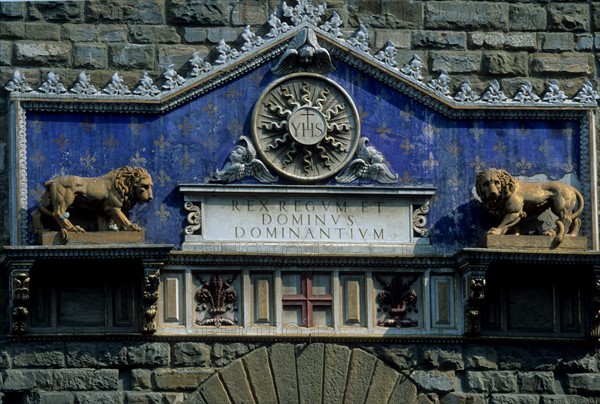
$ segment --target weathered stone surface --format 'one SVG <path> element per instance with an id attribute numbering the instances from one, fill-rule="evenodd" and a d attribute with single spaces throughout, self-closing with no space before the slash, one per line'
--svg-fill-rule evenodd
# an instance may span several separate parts
<path id="1" fill-rule="evenodd" d="M 5 20 L 12 18 L 22 18 L 25 14 L 25 3 L 21 2 L 0 2 L 0 18 L 5 18 Z"/>
<path id="2" fill-rule="evenodd" d="M 324 356 L 324 344 L 319 343 L 296 346 L 297 360 L 296 358 L 297 367 L 300 402 L 305 403 L 322 402 L 323 380 Z"/>
<path id="3" fill-rule="evenodd" d="M 439 52 L 431 52 L 432 64 L 432 71 L 439 71 L 444 70 L 449 73 L 472 73 L 480 70 L 481 64 L 481 57 L 480 53 L 459 51 L 455 52 L 449 52 L 441 51 Z"/>
<path id="4" fill-rule="evenodd" d="M 206 28 L 194 27 L 183 27 L 181 33 L 182 31 L 182 37 L 185 42 L 190 43 L 202 43 L 206 41 L 208 36 Z"/>
<path id="5" fill-rule="evenodd" d="M 578 32 L 585 31 L 589 25 L 590 21 L 589 7 L 587 4 L 559 3 L 553 2 L 548 5 L 548 28 L 554 30 L 569 31 Z"/>
<path id="6" fill-rule="evenodd" d="M 534 73 L 547 74 L 589 74 L 592 70 L 592 63 L 588 55 L 569 53 L 565 53 L 560 55 L 540 54 L 534 56 L 531 61 L 531 68 Z"/>
<path id="7" fill-rule="evenodd" d="M 156 385 L 159 390 L 172 391 L 193 390 L 197 388 L 201 383 L 207 379 L 214 373 L 212 369 L 198 368 L 179 368 L 175 369 L 157 369 L 153 374 L 153 379 Z"/>
<path id="8" fill-rule="evenodd" d="M 178 72 L 182 68 L 189 69 L 189 65 L 187 64 L 192 54 L 197 51 L 198 51 L 201 56 L 202 50 L 206 48 L 204 46 L 182 45 L 161 45 L 157 47 L 158 59 L 158 65 L 163 67 L 172 64 Z M 186 73 L 180 74 L 185 77 Z M 205 53 L 209 53 L 207 49 Z"/>
<path id="9" fill-rule="evenodd" d="M 54 390 L 61 390 L 80 391 L 91 390 L 117 390 L 119 382 L 119 373 L 117 369 L 61 369 L 53 372 Z"/>
<path id="10" fill-rule="evenodd" d="M 39 391 L 36 398 L 40 404 L 75 404 L 75 395 L 70 392 L 53 392 Z"/>
<path id="11" fill-rule="evenodd" d="M 164 402 L 162 393 L 138 392 L 126 392 L 125 396 L 127 404 L 161 404 Z"/>
<path id="12" fill-rule="evenodd" d="M 128 359 L 128 348 L 126 345 L 115 343 L 107 343 L 98 346 L 97 351 L 97 356 L 99 364 L 106 366 L 111 366 L 129 364 Z M 81 354 L 85 354 L 85 350 L 82 350 Z"/>
<path id="13" fill-rule="evenodd" d="M 273 402 L 277 402 L 277 396 L 269 363 L 268 353 L 265 347 L 261 347 L 252 352 L 244 357 L 243 358 L 250 383 L 257 400 L 259 403 L 263 402 L 268 403 Z"/>
<path id="14" fill-rule="evenodd" d="M 426 368 L 436 368 L 442 370 L 460 370 L 464 369 L 464 365 L 462 353 L 460 350 L 439 349 L 425 349 L 422 354 L 422 358 L 420 364 Z"/>
<path id="15" fill-rule="evenodd" d="M 402 375 L 400 375 L 393 392 L 390 398 L 389 403 L 412 403 L 416 401 L 417 393 L 417 387 L 409 379 Z"/>
<path id="16" fill-rule="evenodd" d="M 579 359 L 575 359 L 567 361 L 561 363 L 560 368 L 567 372 L 592 373 L 598 372 L 599 368 L 598 359 L 588 354 L 586 354 L 583 358 Z"/>
<path id="17" fill-rule="evenodd" d="M 416 354 L 417 350 L 416 346 L 412 345 L 397 346 L 391 345 L 388 346 L 384 345 L 378 345 L 374 347 L 366 348 L 369 352 L 388 363 L 394 364 L 394 367 L 403 370 L 411 370 L 415 368 L 417 364 Z"/>
<path id="18" fill-rule="evenodd" d="M 24 23 L 20 22 L 3 22 L 0 26 L 0 38 L 9 39 L 21 39 L 25 37 L 25 27 Z"/>
<path id="19" fill-rule="evenodd" d="M 482 372 L 478 371 L 466 371 L 466 382 L 469 389 L 475 392 L 507 393 L 514 393 L 518 391 L 517 377 L 516 372 L 508 371 L 486 371 Z"/>
<path id="20" fill-rule="evenodd" d="M 73 51 L 73 66 L 77 68 L 92 69 L 100 69 L 108 67 L 108 54 L 107 45 L 100 43 L 83 43 L 81 44 L 75 44 Z M 135 235 L 138 236 L 143 232 L 118 232 L 121 233 L 131 233 L 129 234 L 139 233 Z M 103 232 L 94 232 L 98 234 Z M 132 242 L 140 242 L 138 241 L 129 241 Z"/>
<path id="21" fill-rule="evenodd" d="M 519 372 L 518 377 L 519 391 L 523 393 L 555 393 L 555 387 L 554 374 L 551 372 Z"/>
<path id="22" fill-rule="evenodd" d="M 169 343 L 146 343 L 135 346 L 128 347 L 127 355 L 128 363 L 135 366 L 143 365 L 156 366 L 166 366 L 169 364 L 170 348 Z"/>
<path id="23" fill-rule="evenodd" d="M 436 370 L 426 371 L 416 370 L 410 376 L 417 386 L 426 391 L 431 391 L 439 393 L 447 393 L 455 390 L 455 376 L 454 372 L 441 372 Z"/>
<path id="24" fill-rule="evenodd" d="M 540 31 L 545 30 L 546 26 L 547 16 L 546 10 L 543 4 L 510 4 L 509 9 L 509 26 L 511 31 Z"/>
<path id="25" fill-rule="evenodd" d="M 429 2 L 425 4 L 425 20 L 424 27 L 427 29 L 458 29 L 473 30 L 508 30 L 508 4 L 487 2 L 438 1 L 440 2 Z"/>
<path id="26" fill-rule="evenodd" d="M 273 366 L 273 374 L 278 397 L 281 402 L 297 403 L 299 399 L 298 390 L 298 381 L 296 371 L 296 357 L 293 345 L 289 344 L 276 344 L 271 347 L 271 366 Z"/>
<path id="27" fill-rule="evenodd" d="M 542 395 L 540 398 L 540 404 L 597 404 L 596 398 L 571 395 L 556 394 L 558 395 Z"/>
<path id="28" fill-rule="evenodd" d="M 223 366 L 238 358 L 243 356 L 255 349 L 255 344 L 234 343 L 224 344 L 220 343 L 216 343 L 212 345 L 212 356 L 213 364 L 217 366 Z"/>
<path id="29" fill-rule="evenodd" d="M 211 354 L 211 350 L 209 345 L 202 343 L 190 342 L 174 343 L 172 350 L 173 366 L 193 366 L 206 367 L 210 366 Z"/>
<path id="30" fill-rule="evenodd" d="M 488 401 L 485 395 L 481 394 L 460 393 L 452 392 L 445 395 L 440 399 L 440 404 L 487 404 Z"/>
<path id="31" fill-rule="evenodd" d="M 344 400 L 352 403 L 364 402 L 367 394 L 376 361 L 376 358 L 362 350 L 358 349 L 354 349 L 352 352 L 350 362 L 345 396 Z"/>
<path id="32" fill-rule="evenodd" d="M 229 28 L 209 28 L 207 31 L 207 40 L 213 44 L 218 44 L 222 39 L 227 43 L 232 43 L 236 42 L 239 38 L 241 32 L 239 29 Z M 232 45 L 234 48 L 235 46 L 233 43 Z"/>
<path id="33" fill-rule="evenodd" d="M 124 45 L 118 44 L 120 45 L 109 45 L 109 56 L 111 65 L 117 68 L 136 69 L 152 69 L 154 66 L 154 48 L 150 45 L 140 45 L 130 44 Z"/>
<path id="34" fill-rule="evenodd" d="M 269 19 L 268 6 L 266 6 L 264 1 L 255 1 L 251 2 L 240 2 L 236 4 L 232 4 L 231 20 L 233 25 L 240 26 L 250 25 L 251 26 L 261 25 Z"/>
<path id="35" fill-rule="evenodd" d="M 104 25 L 97 28 L 99 41 L 111 43 L 112 42 L 116 43 L 119 42 L 127 42 L 128 36 L 128 30 L 126 26 L 122 25 L 112 25 L 110 26 Z"/>
<path id="36" fill-rule="evenodd" d="M 78 404 L 87 404 L 110 403 L 122 403 L 124 399 L 124 392 L 115 391 L 113 392 L 75 392 L 75 402 Z"/>
<path id="37" fill-rule="evenodd" d="M 248 382 L 247 376 L 244 370 L 243 365 L 241 360 L 236 360 L 224 368 L 220 373 L 222 381 L 233 402 L 248 403 L 254 402 L 252 391 Z"/>
<path id="38" fill-rule="evenodd" d="M 176 44 L 180 42 L 180 38 L 175 28 L 173 27 L 158 26 L 138 25 L 134 25 L 130 27 L 130 35 L 132 42 L 143 44 L 154 44 L 158 43 L 171 44 Z"/>
<path id="39" fill-rule="evenodd" d="M 325 347 L 324 370 L 323 393 L 323 402 L 332 403 L 341 403 L 343 399 L 347 376 L 350 353 L 350 348 L 338 345 L 327 344 Z"/>
<path id="40" fill-rule="evenodd" d="M 229 21 L 230 11 L 228 4 L 218 0 L 173 0 L 170 4 L 167 10 L 168 22 L 172 24 L 186 24 L 193 23 L 199 25 L 215 26 L 216 25 L 228 25 Z"/>
<path id="41" fill-rule="evenodd" d="M 16 42 L 14 49 L 14 55 L 15 63 L 18 64 L 40 66 L 45 66 L 49 64 L 60 66 L 67 64 L 70 60 L 71 46 L 70 44 L 62 42 Z"/>
<path id="42" fill-rule="evenodd" d="M 594 43 L 594 37 L 590 34 L 577 34 L 579 35 L 575 35 L 575 50 L 578 51 L 590 51 L 593 49 Z"/>
<path id="43" fill-rule="evenodd" d="M 220 379 L 218 374 L 216 374 L 211 377 L 205 382 L 201 385 L 200 390 L 201 396 L 209 403 L 226 403 L 231 402 L 225 388 Z M 187 401 L 193 403 L 193 402 Z"/>
<path id="44" fill-rule="evenodd" d="M 137 390 L 150 390 L 152 387 L 152 371 L 148 369 L 132 369 L 130 375 L 130 380 L 132 389 Z"/>
<path id="45" fill-rule="evenodd" d="M 484 71 L 493 76 L 519 76 L 527 73 L 528 65 L 528 57 L 527 53 L 521 52 L 491 52 L 485 54 L 482 61 L 483 71 Z"/>
<path id="46" fill-rule="evenodd" d="M 56 22 L 82 22 L 84 19 L 84 2 L 34 2 L 29 8 L 29 16 L 35 19 Z"/>
<path id="47" fill-rule="evenodd" d="M 393 392 L 397 381 L 400 375 L 396 371 L 385 364 L 384 362 L 377 360 L 375 365 L 375 369 L 372 378 L 371 386 L 369 388 L 368 394 L 365 402 L 372 403 L 387 403 Z"/>
<path id="48" fill-rule="evenodd" d="M 571 374 L 567 375 L 567 384 L 569 392 L 577 394 L 590 395 L 600 395 L 600 374 L 596 373 L 583 373 L 579 374 Z"/>
<path id="49" fill-rule="evenodd" d="M 36 346 L 36 350 L 28 348 L 26 345 L 19 345 L 12 354 L 13 356 L 13 368 L 19 368 L 29 367 L 36 368 L 48 368 L 65 367 L 65 357 L 61 344 L 41 344 Z"/>
<path id="50" fill-rule="evenodd" d="M 6 392 L 13 391 L 23 391 L 35 389 L 52 390 L 53 386 L 53 370 L 30 370 L 26 369 L 22 370 L 8 369 L 1 373 L 3 381 L 1 390 Z"/>
<path id="51" fill-rule="evenodd" d="M 89 20 L 100 21 L 124 22 L 133 23 L 160 24 L 164 22 L 164 2 L 157 0 L 146 0 L 142 1 L 130 0 L 107 0 L 109 1 L 87 3 L 86 13 Z"/>
<path id="52" fill-rule="evenodd" d="M 591 4 L 591 10 L 592 30 L 597 33 L 600 29 L 600 3 L 596 2 L 595 2 Z"/>
<path id="53" fill-rule="evenodd" d="M 29 23 L 25 23 L 25 39 L 30 40 L 55 41 L 59 41 L 61 38 L 61 26 L 57 24 L 53 24 L 40 22 L 31 22 Z"/>
<path id="54" fill-rule="evenodd" d="M 517 394 L 493 394 L 490 399 L 490 404 L 539 404 L 539 396 L 535 395 Z"/>
<path id="55" fill-rule="evenodd" d="M 462 50 L 466 49 L 466 34 L 462 33 L 457 33 L 450 31 L 420 31 L 414 33 L 412 37 L 412 47 L 415 49 L 455 49 Z"/>
<path id="56" fill-rule="evenodd" d="M 89 24 L 63 24 L 62 27 L 62 39 L 71 41 L 76 42 L 90 42 L 96 40 L 97 32 L 96 26 Z"/>
<path id="57" fill-rule="evenodd" d="M 496 351 L 493 347 L 487 346 L 478 346 L 476 345 L 467 347 L 465 353 L 465 364 L 467 369 L 482 370 L 494 370 L 498 368 L 497 362 L 498 360 L 498 356 Z"/>
<path id="58" fill-rule="evenodd" d="M 12 45 L 10 42 L 6 41 L 0 41 L 0 65 L 6 66 L 10 66 L 10 65 L 12 61 Z"/>
<path id="59" fill-rule="evenodd" d="M 567 32 L 548 32 L 538 34 L 538 46 L 539 50 L 549 52 L 568 51 L 572 51 L 574 48 L 574 34 Z"/>
<path id="60" fill-rule="evenodd" d="M 383 49 L 386 45 L 388 41 L 391 41 L 394 45 L 396 49 L 410 49 L 411 45 L 411 35 L 409 32 L 397 30 L 377 30 L 375 33 L 374 49 L 379 50 Z"/>
<path id="61" fill-rule="evenodd" d="M 469 34 L 469 46 L 487 49 L 523 50 L 531 51 L 536 49 L 536 35 L 532 33 L 507 33 L 495 32 L 491 33 L 487 32 L 475 32 Z"/>
<path id="62" fill-rule="evenodd" d="M 351 26 L 356 26 L 359 24 L 367 25 L 374 28 L 392 29 L 418 27 L 422 24 L 423 16 L 422 8 L 420 4 L 406 1 L 384 1 L 380 5 L 373 1 L 360 1 L 357 5 L 349 4 L 349 22 Z"/>

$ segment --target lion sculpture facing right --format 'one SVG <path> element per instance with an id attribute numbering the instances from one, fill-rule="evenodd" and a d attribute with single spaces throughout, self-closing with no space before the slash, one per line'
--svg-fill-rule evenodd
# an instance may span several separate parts
<path id="1" fill-rule="evenodd" d="M 565 235 L 577 236 L 581 225 L 580 215 L 583 210 L 584 204 L 583 195 L 573 187 L 557 181 L 541 182 L 527 182 L 519 181 L 505 170 L 492 168 L 478 172 L 476 183 L 476 191 L 484 206 L 491 212 L 502 218 L 499 225 L 490 229 L 487 234 L 503 235 L 510 231 L 518 231 L 517 224 L 525 217 L 536 217 L 548 209 L 558 217 L 556 221 L 556 230 L 547 231 L 547 235 L 554 237 L 553 244 L 558 245 L 563 241 Z"/>
<path id="2" fill-rule="evenodd" d="M 98 230 L 109 230 L 110 220 L 114 222 L 120 231 L 143 231 L 140 226 L 129 221 L 125 214 L 137 203 L 146 203 L 153 199 L 152 178 L 146 169 L 139 167 L 125 166 L 113 170 L 101 177 L 83 177 L 71 175 L 59 176 L 46 182 L 45 186 L 46 190 L 37 208 L 32 213 L 32 220 L 36 233 L 43 232 L 42 214 L 53 217 L 60 228 L 63 239 L 68 239 L 68 232 L 85 232 L 81 226 L 74 224 L 69 220 L 69 208 L 74 207 L 97 210 Z"/>

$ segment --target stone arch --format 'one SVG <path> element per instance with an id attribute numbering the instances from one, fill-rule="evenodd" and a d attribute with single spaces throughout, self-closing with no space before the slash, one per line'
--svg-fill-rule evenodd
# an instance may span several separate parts
<path id="1" fill-rule="evenodd" d="M 413 382 L 371 354 L 357 348 L 353 349 L 341 345 L 318 343 L 303 345 L 294 345 L 287 343 L 277 343 L 268 348 L 261 347 L 225 366 L 202 383 L 196 391 L 187 398 L 185 404 L 208 403 L 303 403 L 410 403 L 416 401 L 417 389 Z"/>

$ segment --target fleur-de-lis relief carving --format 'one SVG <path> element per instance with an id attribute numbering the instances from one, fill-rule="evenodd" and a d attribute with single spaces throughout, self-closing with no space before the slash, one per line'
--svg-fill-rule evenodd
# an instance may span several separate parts
<path id="1" fill-rule="evenodd" d="M 387 313 L 387 318 L 378 321 L 378 326 L 391 327 L 415 327 L 419 324 L 416 320 L 407 318 L 408 313 L 417 311 L 417 292 L 409 286 L 417 279 L 412 278 L 409 282 L 404 282 L 404 276 L 397 274 L 393 274 L 390 284 L 379 276 L 375 276 L 378 281 L 383 285 L 383 290 L 377 294 L 376 300 L 379 306 L 379 311 L 383 311 Z"/>
<path id="2" fill-rule="evenodd" d="M 236 300 L 237 302 L 237 293 L 232 287 L 237 275 L 232 275 L 226 281 L 218 274 L 214 274 L 207 283 L 201 276 L 199 280 L 203 286 L 195 293 L 195 298 L 198 305 L 196 311 L 206 311 L 207 315 L 205 318 L 196 320 L 196 324 L 201 325 L 213 325 L 218 327 L 222 325 L 236 325 L 237 319 L 226 318 L 225 314 L 229 312 L 233 312 L 237 311 Z"/>

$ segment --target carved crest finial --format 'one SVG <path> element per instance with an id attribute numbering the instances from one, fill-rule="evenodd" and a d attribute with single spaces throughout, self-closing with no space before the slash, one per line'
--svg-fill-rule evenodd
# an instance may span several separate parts
<path id="1" fill-rule="evenodd" d="M 313 29 L 307 27 L 299 31 L 290 43 L 287 49 L 277 63 L 272 69 L 273 73 L 283 75 L 299 71 L 303 71 L 319 73 L 327 73 L 335 70 L 328 51 L 319 45 L 316 35 Z"/>

